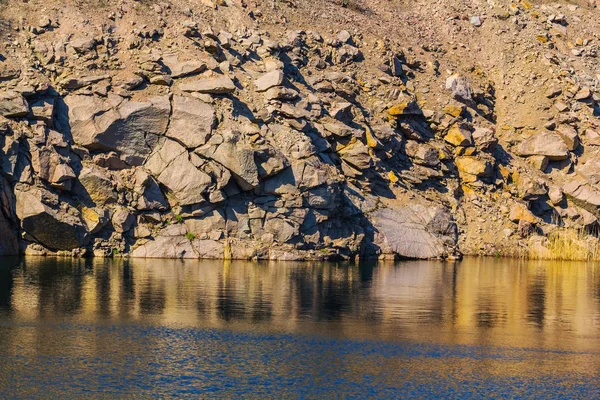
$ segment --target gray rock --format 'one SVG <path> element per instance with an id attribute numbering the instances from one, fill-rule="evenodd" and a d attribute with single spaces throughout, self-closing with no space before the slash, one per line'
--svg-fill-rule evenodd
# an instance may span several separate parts
<path id="1" fill-rule="evenodd" d="M 222 75 L 214 78 L 206 78 L 188 83 L 180 84 L 179 89 L 185 92 L 192 92 L 214 94 L 226 94 L 234 92 L 236 88 L 234 82 L 228 76 Z"/>
<path id="2" fill-rule="evenodd" d="M 373 222 L 375 226 L 384 237 L 387 243 L 395 253 L 403 257 L 417 259 L 423 259 L 441 257 L 447 253 L 445 242 L 455 242 L 455 226 L 449 214 L 443 209 L 426 207 L 421 205 L 415 205 L 402 208 L 384 208 L 373 212 Z"/>
<path id="3" fill-rule="evenodd" d="M 166 136 L 178 141 L 188 148 L 195 148 L 204 145 L 210 135 L 215 124 L 215 113 L 212 106 L 195 99 L 181 96 L 174 96 L 173 101 L 173 110 L 169 127 Z"/>
<path id="4" fill-rule="evenodd" d="M 159 236 L 150 240 L 144 239 L 138 241 L 139 245 L 133 249 L 130 256 L 133 258 L 158 258 L 181 259 L 197 259 L 198 255 L 189 239 L 183 235 L 178 236 Z"/>
<path id="5" fill-rule="evenodd" d="M 171 204 L 188 205 L 196 204 L 206 202 L 203 195 L 211 185 L 212 181 L 209 175 L 197 168 L 191 160 L 190 156 L 184 147 L 171 140 L 166 140 L 159 150 L 151 156 L 146 164 L 146 166 L 162 185 L 169 191 L 171 196 L 169 200 Z"/>
<path id="6" fill-rule="evenodd" d="M 40 201 L 41 194 L 36 192 L 24 192 L 16 190 L 15 194 L 17 199 L 16 213 L 21 223 L 22 229 L 39 243 L 51 250 L 70 250 L 84 246 L 89 242 L 89 233 L 86 226 L 82 223 L 80 218 L 54 210 Z"/>
<path id="7" fill-rule="evenodd" d="M 136 208 L 143 211 L 154 210 L 163 210 L 167 209 L 169 205 L 158 184 L 152 176 L 151 176 L 145 171 L 140 168 L 137 168 L 134 174 L 134 191 L 140 196 L 137 202 Z"/>
<path id="8" fill-rule="evenodd" d="M 11 118 L 18 117 L 22 117 L 27 116 L 29 110 L 27 102 L 21 94 L 17 92 L 11 91 L 5 91 L 0 93 L 0 115 Z"/>
<path id="9" fill-rule="evenodd" d="M 94 206 L 102 206 L 117 203 L 117 194 L 114 188 L 114 183 L 110 176 L 105 171 L 100 168 L 94 167 L 84 167 L 80 173 L 75 190 L 82 198 L 91 200 Z"/>
<path id="10" fill-rule="evenodd" d="M 453 96 L 456 100 L 467 103 L 473 103 L 473 90 L 469 81 L 465 76 L 458 73 L 456 73 L 447 78 L 446 83 L 446 89 L 451 90 Z"/>
<path id="11" fill-rule="evenodd" d="M 516 154 L 524 157 L 533 156 L 545 156 L 552 160 L 564 160 L 568 158 L 569 153 L 568 148 L 563 139 L 558 134 L 549 132 L 544 132 L 523 141 L 520 145 L 516 147 L 515 152 Z"/>
<path id="12" fill-rule="evenodd" d="M 171 77 L 175 79 L 203 72 L 207 70 L 208 66 L 206 62 L 199 60 L 193 60 L 179 61 L 178 57 L 175 53 L 174 55 L 164 55 L 162 61 L 169 69 Z"/>
<path id="13" fill-rule="evenodd" d="M 87 148 L 92 151 L 115 151 L 125 161 L 131 165 L 141 165 L 157 144 L 159 136 L 164 134 L 168 124 L 171 108 L 169 100 L 167 96 L 149 98 L 147 102 L 121 101 L 113 98 L 105 101 L 97 97 L 70 95 L 65 98 L 65 103 L 68 108 L 68 114 L 66 123 L 75 143 Z"/>
<path id="14" fill-rule="evenodd" d="M 368 168 L 372 165 L 372 161 L 371 157 L 369 153 L 369 149 L 366 145 L 361 142 L 357 140 L 353 143 L 345 147 L 339 151 L 339 154 L 342 159 L 353 167 L 359 170 L 363 170 Z"/>
<path id="15" fill-rule="evenodd" d="M 131 230 L 136 220 L 135 216 L 125 209 L 121 209 L 116 211 L 112 216 L 111 220 L 113 228 L 116 232 L 121 233 L 127 232 Z"/>
<path id="16" fill-rule="evenodd" d="M 222 134 L 223 139 L 221 144 L 215 145 L 208 145 L 207 147 L 198 149 L 197 152 L 205 158 L 214 160 L 228 169 L 242 190 L 251 190 L 257 187 L 259 182 L 258 175 L 258 168 L 255 161 L 255 151 L 245 144 L 241 139 L 241 134 L 237 132 L 230 132 Z"/>
<path id="17" fill-rule="evenodd" d="M 255 81 L 256 91 L 260 92 L 264 92 L 274 87 L 281 86 L 284 80 L 284 73 L 280 70 L 274 70 L 263 75 Z"/>

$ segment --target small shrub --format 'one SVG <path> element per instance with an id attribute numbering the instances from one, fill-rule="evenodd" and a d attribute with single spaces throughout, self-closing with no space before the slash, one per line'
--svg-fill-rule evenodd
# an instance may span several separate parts
<path id="1" fill-rule="evenodd" d="M 182 223 L 183 221 L 183 216 L 181 214 L 177 214 L 176 216 L 175 214 L 175 219 L 177 223 Z"/>
<path id="2" fill-rule="evenodd" d="M 190 232 L 186 233 L 186 238 L 191 241 L 193 241 L 196 237 L 197 236 L 193 233 Z"/>

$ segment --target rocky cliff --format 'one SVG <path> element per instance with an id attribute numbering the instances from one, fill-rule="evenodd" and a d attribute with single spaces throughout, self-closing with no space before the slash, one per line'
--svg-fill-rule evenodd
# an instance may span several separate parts
<path id="1" fill-rule="evenodd" d="M 453 258 L 465 254 L 520 254 L 532 246 L 544 247 L 547 235 L 564 227 L 595 232 L 600 214 L 600 98 L 595 94 L 600 87 L 600 14 L 594 1 L 548 3 L 544 1 L 332 1 L 284 0 L 118 1 L 8 1 L 0 14 L 0 254 L 55 254 L 107 256 L 211 258 L 326 259 L 360 257 Z"/>

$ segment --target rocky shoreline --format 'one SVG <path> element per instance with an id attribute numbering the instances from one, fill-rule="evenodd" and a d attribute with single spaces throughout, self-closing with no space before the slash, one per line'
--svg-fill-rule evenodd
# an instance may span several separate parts
<path id="1" fill-rule="evenodd" d="M 501 78 L 476 66 L 457 64 L 452 44 L 432 44 L 422 40 L 419 49 L 383 37 L 345 29 L 304 30 L 270 22 L 281 9 L 235 1 L 207 3 L 194 9 L 176 3 L 122 1 L 114 8 L 83 18 L 85 11 L 70 4 L 58 5 L 45 14 L 28 14 L 25 6 L 4 18 L 0 67 L 0 255 L 55 255 L 109 257 L 316 260 L 371 258 L 458 259 L 464 254 L 526 256 L 532 247 L 549 250 L 548 237 L 558 228 L 597 233 L 600 202 L 598 147 L 600 143 L 600 72 L 597 68 L 598 35 L 575 37 L 573 24 L 598 16 L 597 8 L 498 3 L 498 7 L 469 10 L 478 17 L 448 23 L 457 35 L 505 33 L 531 66 L 527 73 L 517 73 L 521 61 L 505 61 Z M 517 81 L 522 89 L 510 98 L 512 80 Z M 345 14 L 362 12 L 331 4 Z M 301 4 L 284 15 L 302 14 Z"/>

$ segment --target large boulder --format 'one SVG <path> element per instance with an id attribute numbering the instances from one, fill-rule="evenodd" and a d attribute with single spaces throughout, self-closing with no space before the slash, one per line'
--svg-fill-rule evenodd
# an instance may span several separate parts
<path id="1" fill-rule="evenodd" d="M 136 208 L 143 211 L 150 210 L 163 210 L 168 208 L 168 202 L 155 179 L 149 174 L 141 168 L 137 168 L 133 176 L 134 184 L 134 192 L 139 195 Z"/>
<path id="2" fill-rule="evenodd" d="M 568 158 L 569 154 L 569 150 L 563 139 L 558 134 L 549 132 L 544 132 L 523 141 L 520 145 L 516 147 L 515 152 L 517 155 L 525 157 L 534 156 L 545 156 L 552 160 L 564 160 Z"/>
<path id="3" fill-rule="evenodd" d="M 576 204 L 590 212 L 600 217 L 600 190 L 598 190 L 596 186 L 585 180 L 581 179 L 574 179 L 566 184 L 563 188 L 565 195 Z"/>
<path id="4" fill-rule="evenodd" d="M 15 193 L 17 201 L 16 208 L 16 214 L 20 221 L 23 231 L 45 247 L 51 250 L 71 250 L 87 245 L 90 238 L 87 227 L 82 222 L 80 217 L 58 211 L 41 202 L 41 193 L 32 191 L 26 192 L 17 190 Z"/>
<path id="5" fill-rule="evenodd" d="M 196 151 L 205 158 L 214 160 L 228 169 L 242 190 L 251 190 L 258 186 L 259 180 L 259 172 L 255 160 L 255 151 L 243 141 L 240 133 L 231 131 L 217 137 L 206 146 Z"/>
<path id="6" fill-rule="evenodd" d="M 149 154 L 154 150 L 160 136 L 164 134 L 168 125 L 171 109 L 170 102 L 168 96 L 153 97 L 144 102 L 123 101 L 119 98 L 111 97 L 106 101 L 97 97 L 77 95 L 69 95 L 64 100 L 67 110 L 67 121 L 63 112 L 61 126 L 71 134 L 75 143 L 93 151 L 116 151 L 124 161 L 131 165 L 141 165 Z"/>
<path id="7" fill-rule="evenodd" d="M 199 158 L 194 154 L 189 154 L 183 146 L 176 142 L 171 140 L 165 140 L 163 144 L 148 160 L 145 166 L 169 192 L 171 203 L 182 205 L 189 205 L 201 203 L 205 201 L 203 194 L 211 186 L 212 181 L 209 175 L 196 167 L 191 158 L 194 157 Z"/>
<path id="8" fill-rule="evenodd" d="M 456 243 L 456 226 L 451 216 L 445 209 L 420 205 L 411 205 L 406 207 L 384 208 L 377 210 L 372 214 L 372 221 L 379 233 L 383 235 L 388 246 L 397 254 L 402 257 L 414 259 L 424 259 L 441 257 L 448 253 L 447 245 Z"/>
<path id="9" fill-rule="evenodd" d="M 131 258 L 177 258 L 181 259 L 198 258 L 198 255 L 195 250 L 190 239 L 186 235 L 187 232 L 184 225 L 171 225 L 166 228 L 155 237 L 151 239 L 143 239 L 138 242 L 131 253 Z"/>
<path id="10" fill-rule="evenodd" d="M 204 145 L 212 131 L 215 121 L 215 113 L 212 106 L 195 99 L 181 96 L 174 96 L 173 101 L 173 110 L 170 124 L 166 135 L 171 138 L 181 143 L 188 148 L 195 148 Z"/>
<path id="11" fill-rule="evenodd" d="M 12 91 L 5 91 L 0 93 L 0 115 L 6 117 L 23 117 L 28 115 L 29 109 L 28 105 L 26 101 L 20 93 Z"/>
<path id="12" fill-rule="evenodd" d="M 280 70 L 273 70 L 275 71 L 268 72 L 260 77 L 255 81 L 256 91 L 263 92 L 268 90 L 274 87 L 282 85 L 284 80 L 284 73 Z"/>
<path id="13" fill-rule="evenodd" d="M 117 203 L 117 194 L 114 188 L 114 183 L 111 177 L 106 171 L 98 167 L 92 166 L 90 167 L 84 167 L 80 173 L 75 190 L 82 198 L 90 200 L 92 206 L 97 206 L 96 205 L 100 206 Z"/>
<path id="14" fill-rule="evenodd" d="M 179 89 L 185 92 L 193 92 L 211 94 L 225 94 L 232 93 L 236 88 L 234 82 L 228 76 L 220 75 L 221 76 L 210 78 L 206 78 L 187 83 L 183 83 L 179 85 Z"/>
<path id="15" fill-rule="evenodd" d="M 450 90 L 453 97 L 457 100 L 468 104 L 473 102 L 473 90 L 471 84 L 467 78 L 463 74 L 455 73 L 447 78 L 446 83 L 446 89 Z"/>

